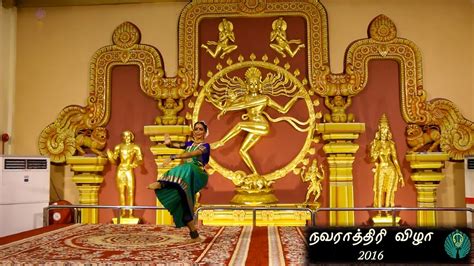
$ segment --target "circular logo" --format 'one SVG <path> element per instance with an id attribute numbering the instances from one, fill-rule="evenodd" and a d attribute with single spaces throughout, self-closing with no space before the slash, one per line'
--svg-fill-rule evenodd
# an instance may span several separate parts
<path id="1" fill-rule="evenodd" d="M 456 259 L 461 259 L 465 257 L 470 253 L 471 247 L 471 243 L 468 235 L 456 229 L 456 230 L 451 233 L 446 237 L 444 245 L 445 251 L 451 258 Z"/>

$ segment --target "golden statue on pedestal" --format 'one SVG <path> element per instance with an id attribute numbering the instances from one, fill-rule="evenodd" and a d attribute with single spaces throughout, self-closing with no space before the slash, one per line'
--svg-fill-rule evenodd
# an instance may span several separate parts
<path id="1" fill-rule="evenodd" d="M 391 133 L 388 120 L 385 114 L 383 114 L 378 125 L 378 130 L 375 135 L 375 139 L 370 144 L 370 160 L 375 163 L 374 176 L 374 183 L 373 187 L 374 195 L 374 207 L 395 207 L 395 193 L 400 182 L 402 187 L 405 185 L 404 180 L 397 157 L 396 149 L 394 141 L 392 139 L 392 133 Z M 381 218 L 381 211 L 379 211 L 377 216 Z"/>
<path id="2" fill-rule="evenodd" d="M 287 24 L 285 20 L 281 17 L 273 21 L 272 26 L 272 31 L 270 35 L 270 47 L 283 56 L 281 57 L 286 57 L 286 52 L 292 57 L 294 57 L 300 49 L 305 47 L 305 44 L 301 43 L 302 41 L 298 39 L 294 40 L 287 40 L 286 32 Z M 296 48 L 293 51 L 290 44 L 297 44 Z"/>
<path id="3" fill-rule="evenodd" d="M 248 174 L 242 170 L 226 172 L 226 177 L 230 178 L 237 187 L 237 194 L 231 202 L 249 204 L 264 204 L 277 202 L 276 198 L 272 193 L 271 186 L 276 178 L 268 178 L 258 172 L 253 160 L 249 154 L 249 150 L 263 137 L 270 133 L 270 122 L 286 121 L 294 128 L 302 133 L 312 129 L 312 115 L 306 121 L 302 122 L 291 116 L 285 116 L 273 118 L 264 110 L 269 107 L 283 114 L 287 114 L 299 99 L 305 99 L 307 93 L 305 89 L 285 73 L 277 71 L 268 73 L 262 79 L 262 72 L 254 65 L 250 64 L 245 73 L 245 79 L 235 76 L 231 77 L 227 75 L 219 76 L 212 85 L 205 88 L 206 99 L 221 111 L 217 116 L 218 120 L 229 111 L 245 110 L 246 114 L 241 115 L 242 119 L 219 140 L 210 144 L 213 149 L 219 148 L 234 137 L 243 131 L 246 135 L 239 150 L 240 156 L 251 172 Z M 273 100 L 271 96 L 285 96 L 291 99 L 283 106 Z"/>
<path id="4" fill-rule="evenodd" d="M 323 167 L 317 165 L 317 159 L 314 159 L 311 164 L 308 170 L 301 173 L 301 177 L 303 182 L 310 182 L 307 191 L 304 204 L 308 204 L 310 200 L 311 195 L 314 195 L 313 202 L 317 208 L 321 205 L 317 201 L 321 195 L 322 190 L 322 186 L 321 182 L 324 180 L 325 174 Z"/>
<path id="5" fill-rule="evenodd" d="M 123 142 L 115 146 L 113 152 L 111 150 L 107 150 L 107 157 L 112 164 L 117 164 L 118 159 L 120 162 L 117 168 L 116 177 L 116 183 L 119 194 L 120 204 L 122 206 L 134 206 L 135 190 L 135 181 L 134 168 L 138 167 L 143 161 L 142 151 L 138 145 L 133 143 L 134 139 L 134 134 L 130 131 L 125 131 L 121 134 Z M 123 210 L 122 209 L 121 218 L 127 218 L 136 219 L 133 215 L 133 209 Z"/>
<path id="6" fill-rule="evenodd" d="M 324 114 L 324 122 L 329 123 L 327 122 L 338 123 L 354 122 L 355 119 L 353 113 L 346 114 L 344 110 L 351 105 L 352 101 L 350 96 L 347 97 L 347 101 L 342 95 L 335 95 L 331 101 L 329 96 L 325 96 L 325 105 L 331 110 L 331 114 Z"/>
<path id="7" fill-rule="evenodd" d="M 221 111 L 217 117 L 218 119 L 228 111 L 245 110 L 248 112 L 242 116 L 243 121 L 236 124 L 222 139 L 211 144 L 212 149 L 219 148 L 242 131 L 248 132 L 239 151 L 242 158 L 253 174 L 251 175 L 260 176 L 248 152 L 259 140 L 260 138 L 269 134 L 269 121 L 274 122 L 285 120 L 298 130 L 303 131 L 295 123 L 305 125 L 310 122 L 301 122 L 291 117 L 281 117 L 273 120 L 265 111 L 265 108 L 270 107 L 281 113 L 286 114 L 299 98 L 303 98 L 303 90 L 296 91 L 296 85 L 291 90 L 284 86 L 280 88 L 273 88 L 273 83 L 281 78 L 277 75 L 268 75 L 265 80 L 262 80 L 262 75 L 260 70 L 255 67 L 250 67 L 245 73 L 245 82 L 236 76 L 229 82 L 226 94 L 221 100 L 225 97 L 225 103 L 215 103 Z M 281 106 L 265 94 L 277 95 L 277 93 L 287 95 L 294 94 L 285 106 Z"/>
<path id="8" fill-rule="evenodd" d="M 182 110 L 184 106 L 183 101 L 184 100 L 180 99 L 178 104 L 174 99 L 170 98 L 166 98 L 164 106 L 163 106 L 162 102 L 159 98 L 158 101 L 157 107 L 163 112 L 163 116 L 157 116 L 155 119 L 155 124 L 160 125 L 180 125 L 184 124 L 185 121 L 183 117 L 177 116 L 178 112 Z"/>
<path id="9" fill-rule="evenodd" d="M 214 59 L 220 54 L 219 58 L 223 59 L 224 55 L 228 54 L 238 48 L 238 46 L 234 44 L 229 44 L 228 41 L 235 42 L 235 36 L 233 30 L 233 25 L 229 20 L 223 19 L 221 23 L 220 22 L 218 26 L 219 34 L 218 41 L 207 41 L 206 44 L 201 44 L 201 47 L 205 49 Z M 214 52 L 208 46 L 211 45 L 216 45 Z"/>

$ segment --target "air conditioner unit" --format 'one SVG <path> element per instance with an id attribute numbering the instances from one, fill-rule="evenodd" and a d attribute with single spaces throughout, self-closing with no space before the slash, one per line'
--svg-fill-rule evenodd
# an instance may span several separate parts
<path id="1" fill-rule="evenodd" d="M 466 207 L 474 209 L 474 157 L 465 157 L 465 191 L 465 197 Z M 467 226 L 471 228 L 474 228 L 473 221 L 473 216 L 474 216 L 472 212 L 470 214 L 468 211 L 467 216 Z"/>
<path id="2" fill-rule="evenodd" d="M 0 155 L 0 182 L 1 186 L 0 193 L 0 237 L 42 227 L 43 223 L 43 208 L 49 206 L 50 182 L 50 162 L 49 158 L 43 157 L 25 157 Z"/>

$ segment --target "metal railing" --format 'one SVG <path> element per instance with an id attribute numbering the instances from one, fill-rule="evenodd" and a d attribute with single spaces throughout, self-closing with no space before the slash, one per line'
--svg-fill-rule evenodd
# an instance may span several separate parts
<path id="1" fill-rule="evenodd" d="M 392 225 L 396 227 L 396 212 L 403 211 L 442 211 L 465 212 L 470 212 L 474 222 L 474 209 L 470 208 L 445 207 L 386 207 L 382 208 L 370 207 L 356 207 L 352 208 L 320 208 L 316 209 L 313 213 L 314 216 L 312 220 L 315 221 L 318 212 L 336 211 L 377 211 L 390 212 L 392 217 Z"/>
<path id="2" fill-rule="evenodd" d="M 396 213 L 402 211 L 431 211 L 470 212 L 474 223 L 474 208 L 442 207 L 388 207 L 384 208 L 366 207 L 342 208 L 322 208 L 314 209 L 307 207 L 290 207 L 268 206 L 247 206 L 225 205 L 205 205 L 197 208 L 194 213 L 196 220 L 197 220 L 200 212 L 204 210 L 237 210 L 252 211 L 252 223 L 255 227 L 256 223 L 257 211 L 272 211 L 276 210 L 289 211 L 302 211 L 310 213 L 311 217 L 311 225 L 315 226 L 318 213 L 322 212 L 357 211 L 373 211 L 390 212 L 393 218 L 392 225 L 396 225 Z M 165 210 L 165 207 L 153 206 L 126 206 L 104 205 L 49 205 L 43 209 L 43 223 L 45 226 L 49 225 L 49 210 L 54 209 L 74 209 L 74 222 L 78 222 L 78 209 L 116 209 L 120 214 L 122 210 L 137 210 L 144 209 Z M 120 223 L 120 215 L 117 215 L 117 223 Z"/>
<path id="3" fill-rule="evenodd" d="M 216 211 L 225 210 L 252 210 L 252 225 L 256 227 L 256 211 L 271 211 L 275 210 L 292 211 L 302 211 L 309 212 L 311 216 L 311 224 L 315 226 L 315 210 L 305 207 L 286 207 L 264 206 L 245 206 L 225 205 L 221 205 L 215 206 L 209 205 L 211 206 L 204 206 L 198 207 L 195 211 L 195 216 L 197 221 L 199 212 L 203 210 L 218 210 Z"/>

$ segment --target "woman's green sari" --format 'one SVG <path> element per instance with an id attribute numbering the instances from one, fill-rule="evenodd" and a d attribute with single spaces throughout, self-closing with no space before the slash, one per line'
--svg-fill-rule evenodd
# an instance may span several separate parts
<path id="1" fill-rule="evenodd" d="M 158 180 L 164 188 L 155 190 L 155 194 L 163 206 L 172 214 L 176 227 L 181 227 L 186 226 L 187 223 L 193 220 L 195 197 L 196 193 L 200 191 L 207 183 L 208 179 L 208 175 L 204 169 L 205 164 L 209 161 L 210 146 L 206 143 L 201 143 L 196 145 L 192 142 L 186 142 L 185 147 L 185 152 L 191 152 L 199 149 L 203 151 L 202 155 L 190 158 L 183 159 L 183 163 L 171 169 L 165 173 Z"/>

